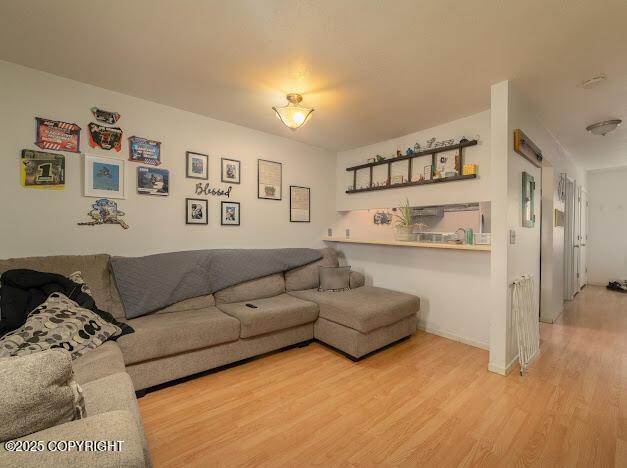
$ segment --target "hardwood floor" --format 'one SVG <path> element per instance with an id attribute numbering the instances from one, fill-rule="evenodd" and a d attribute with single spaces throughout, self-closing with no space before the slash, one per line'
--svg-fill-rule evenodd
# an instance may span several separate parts
<path id="1" fill-rule="evenodd" d="M 487 352 L 423 332 L 397 346 L 356 363 L 319 344 L 283 352 L 148 394 L 139 402 L 155 466 L 375 466 L 536 466 L 627 467 L 627 296 L 597 287 L 587 287 L 567 309 L 555 325 L 541 324 L 541 356 L 523 378 L 516 371 L 505 377 L 487 372 Z"/>

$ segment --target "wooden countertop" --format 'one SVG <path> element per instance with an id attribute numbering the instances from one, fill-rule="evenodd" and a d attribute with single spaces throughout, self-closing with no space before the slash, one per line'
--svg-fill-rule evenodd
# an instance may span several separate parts
<path id="1" fill-rule="evenodd" d="M 475 245 L 459 244 L 439 243 L 417 242 L 411 242 L 391 240 L 374 240 L 354 239 L 350 239 L 331 237 L 325 237 L 322 241 L 344 243 L 363 244 L 374 245 L 397 246 L 419 248 L 444 249 L 455 250 L 478 251 L 491 251 L 491 245 Z"/>

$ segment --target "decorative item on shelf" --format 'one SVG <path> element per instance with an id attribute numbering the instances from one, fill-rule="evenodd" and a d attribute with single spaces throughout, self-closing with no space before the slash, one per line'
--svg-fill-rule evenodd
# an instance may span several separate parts
<path id="1" fill-rule="evenodd" d="M 374 157 L 369 158 L 367 159 L 367 163 L 372 163 L 376 162 L 376 158 Z"/>
<path id="2" fill-rule="evenodd" d="M 290 186 L 290 222 L 301 222 L 310 223 L 310 209 L 311 205 L 310 196 L 310 187 Z"/>
<path id="3" fill-rule="evenodd" d="M 449 177 L 453 177 L 459 175 L 458 166 L 459 168 L 459 150 L 454 151 L 439 153 L 437 159 L 435 171 L 435 177 L 436 179 Z"/>
<path id="4" fill-rule="evenodd" d="M 88 126 L 90 141 L 89 143 L 92 148 L 100 148 L 106 150 L 114 150 L 117 152 L 121 151 L 121 145 L 123 130 L 117 127 L 110 127 L 91 122 Z"/>
<path id="5" fill-rule="evenodd" d="M 474 236 L 473 229 L 471 228 L 467 228 L 465 231 L 465 241 L 464 243 L 468 245 L 472 245 L 474 241 Z"/>
<path id="6" fill-rule="evenodd" d="M 221 225 L 228 226 L 240 226 L 240 202 L 231 202 L 221 201 Z"/>
<path id="7" fill-rule="evenodd" d="M 460 245 L 463 244 L 466 238 L 466 230 L 463 228 L 458 228 L 455 232 L 453 236 L 447 240 L 447 243 Z"/>
<path id="8" fill-rule="evenodd" d="M 227 183 L 240 184 L 240 170 L 241 164 L 239 160 L 237 160 L 226 158 L 221 158 L 221 182 Z"/>
<path id="9" fill-rule="evenodd" d="M 195 224 L 208 225 L 208 200 L 204 199 L 196 199 L 186 198 L 186 224 Z"/>
<path id="10" fill-rule="evenodd" d="M 413 148 L 413 152 L 416 153 L 420 152 L 422 148 L 419 142 L 416 142 Z"/>
<path id="11" fill-rule="evenodd" d="M 80 135 L 81 127 L 74 123 L 69 123 L 36 117 L 36 140 L 35 145 L 42 149 L 80 153 Z"/>
<path id="12" fill-rule="evenodd" d="M 431 165 L 425 165 L 423 169 L 423 176 L 424 180 L 431 180 L 433 177 L 433 166 Z"/>
<path id="13" fill-rule="evenodd" d="M 186 153 L 186 178 L 208 180 L 208 173 L 209 155 L 188 151 Z"/>
<path id="14" fill-rule="evenodd" d="M 294 93 L 289 93 L 286 97 L 288 103 L 286 106 L 278 107 L 272 107 L 276 114 L 276 115 L 283 124 L 292 130 L 298 129 L 308 121 L 314 109 L 301 106 L 299 105 L 302 100 L 302 95 Z"/>
<path id="15" fill-rule="evenodd" d="M 402 155 L 401 151 L 402 150 L 398 149 L 396 151 L 396 157 L 401 157 Z"/>
<path id="16" fill-rule="evenodd" d="M 380 155 L 378 153 L 375 157 L 375 162 L 378 162 L 386 160 L 384 159 L 386 158 Z"/>
<path id="17" fill-rule="evenodd" d="M 95 119 L 100 122 L 106 123 L 112 125 L 116 123 L 120 119 L 120 114 L 116 112 L 112 112 L 100 109 L 96 107 L 91 107 L 91 111 Z"/>
<path id="18" fill-rule="evenodd" d="M 128 224 L 120 218 L 126 214 L 119 210 L 116 202 L 105 198 L 98 200 L 91 205 L 91 209 L 88 213 L 88 215 L 93 221 L 81 222 L 77 223 L 78 225 L 85 226 L 92 226 L 108 224 L 115 224 L 119 225 L 125 230 L 129 228 Z"/>
<path id="19" fill-rule="evenodd" d="M 125 179 L 126 161 L 114 158 L 95 156 L 84 154 L 84 191 L 83 195 L 87 197 L 110 198 L 125 198 Z"/>
<path id="20" fill-rule="evenodd" d="M 397 184 L 401 184 L 405 182 L 405 177 L 402 175 L 395 175 L 397 176 L 392 176 L 391 180 L 391 184 L 393 185 Z"/>
<path id="21" fill-rule="evenodd" d="M 133 136 L 129 138 L 129 161 L 138 162 L 155 166 L 161 165 L 160 155 L 160 147 L 161 143 L 157 141 L 148 139 L 141 137 Z"/>
<path id="22" fill-rule="evenodd" d="M 405 152 L 405 156 L 410 156 L 414 154 L 414 153 L 412 149 L 413 148 L 408 147 Z"/>
<path id="23" fill-rule="evenodd" d="M 169 170 L 152 167 L 144 167 L 142 166 L 137 168 L 137 190 L 138 194 L 165 196 L 169 195 Z"/>
<path id="24" fill-rule="evenodd" d="M 479 167 L 475 164 L 464 164 L 463 169 L 463 175 L 476 175 L 477 173 L 477 167 Z"/>
<path id="25" fill-rule="evenodd" d="M 62 190 L 65 184 L 65 156 L 59 154 L 23 149 L 21 155 L 20 173 L 21 175 L 21 185 L 28 188 L 34 188 Z"/>
<path id="26" fill-rule="evenodd" d="M 257 196 L 259 199 L 282 200 L 282 163 L 260 159 L 258 159 L 258 192 Z"/>
<path id="27" fill-rule="evenodd" d="M 373 219 L 373 221 L 375 225 L 387 225 L 391 224 L 392 219 L 392 215 L 390 212 L 386 211 L 378 211 L 374 214 Z"/>
<path id="28" fill-rule="evenodd" d="M 225 196 L 230 199 L 230 194 L 232 190 L 232 186 L 228 186 L 228 189 L 223 189 L 211 188 L 209 183 L 197 183 L 195 187 L 195 195 Z"/>
<path id="29" fill-rule="evenodd" d="M 491 233 L 475 233 L 474 236 L 474 244 L 477 245 L 490 245 L 491 243 Z"/>
<path id="30" fill-rule="evenodd" d="M 436 141 L 436 139 L 437 138 L 433 137 L 426 141 L 426 147 L 427 149 L 431 149 Z"/>

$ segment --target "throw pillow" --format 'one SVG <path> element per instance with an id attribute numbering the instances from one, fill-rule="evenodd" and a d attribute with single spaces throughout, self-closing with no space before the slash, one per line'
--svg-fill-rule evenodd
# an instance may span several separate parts
<path id="1" fill-rule="evenodd" d="M 320 267 L 319 270 L 320 282 L 319 291 L 344 291 L 350 289 L 350 266 L 344 266 L 340 267 Z"/>
<path id="2" fill-rule="evenodd" d="M 0 357 L 16 356 L 33 353 L 53 348 L 62 348 L 70 352 L 73 359 L 83 355 L 91 349 L 95 349 L 109 339 L 119 336 L 122 332 L 121 328 L 105 320 L 90 310 L 81 307 L 61 293 L 52 293 L 45 302 L 36 308 L 29 314 L 25 324 L 19 328 L 3 336 L 0 340 Z"/>
<path id="3" fill-rule="evenodd" d="M 81 389 L 73 379 L 73 373 L 70 354 L 61 348 L 25 356 L 0 359 L 0 422 L 0 442 L 14 439 L 64 423 L 85 417 L 85 405 Z"/>

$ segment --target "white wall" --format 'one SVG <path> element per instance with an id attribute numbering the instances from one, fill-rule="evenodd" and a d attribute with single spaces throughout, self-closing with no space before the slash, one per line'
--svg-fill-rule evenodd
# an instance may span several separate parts
<path id="1" fill-rule="evenodd" d="M 566 173 L 585 187 L 585 174 L 572 163 L 559 144 L 543 126 L 537 113 L 511 82 L 505 81 L 492 86 L 492 175 L 493 179 L 492 208 L 492 287 L 495 301 L 492 308 L 490 368 L 497 372 L 505 373 L 517 359 L 516 337 L 511 321 L 511 282 L 522 274 L 532 274 L 535 279 L 536 311 L 542 298 L 543 314 L 547 321 L 552 321 L 562 312 L 563 282 L 563 228 L 555 228 L 546 210 L 551 214 L 554 207 L 564 208 L 557 198 L 557 183 L 560 173 Z M 542 171 L 513 151 L 513 137 L 515 128 L 520 128 L 542 151 L 548 169 L 543 172 L 553 181 L 542 181 Z M 522 228 L 521 196 L 522 176 L 523 170 L 534 176 L 536 183 L 536 210 L 537 222 L 534 228 Z M 542 273 L 542 297 L 540 293 L 540 254 L 541 238 L 540 227 L 541 205 L 545 211 L 543 220 L 550 219 L 550 227 L 546 231 L 542 245 L 543 268 Z M 516 244 L 509 244 L 509 230 L 514 230 L 516 234 Z M 551 191 L 541 195 L 541 187 Z"/>
<path id="2" fill-rule="evenodd" d="M 337 163 L 336 201 L 339 214 L 334 229 L 334 236 L 343 237 L 345 228 L 350 227 L 352 238 L 390 239 L 394 236 L 391 227 L 373 226 L 372 221 L 373 209 L 394 207 L 407 198 L 413 206 L 420 206 L 483 201 L 490 200 L 490 111 L 485 111 L 449 123 L 376 144 L 339 153 Z M 344 261 L 365 274 L 369 283 L 418 295 L 421 299 L 421 310 L 419 314 L 419 328 L 486 349 L 489 342 L 490 252 L 452 251 L 387 246 L 338 244 L 337 248 L 345 257 Z M 345 171 L 346 167 L 362 163 L 376 154 L 393 155 L 397 148 L 403 150 L 413 146 L 417 140 L 422 144 L 432 136 L 443 139 L 465 136 L 470 138 L 480 135 L 480 145 L 464 149 L 465 163 L 475 163 L 479 165 L 477 180 L 387 190 L 349 195 L 345 193 L 346 187 L 352 183 L 351 176 Z"/>
<path id="3" fill-rule="evenodd" d="M 104 252 L 122 255 L 139 255 L 162 251 L 228 247 L 264 247 L 319 246 L 321 237 L 333 223 L 335 155 L 328 151 L 242 127 L 0 61 L 0 155 L 1 234 L 0 258 L 20 256 Z M 170 194 L 167 198 L 136 194 L 136 163 L 127 162 L 126 199 L 117 201 L 131 229 L 123 230 L 118 225 L 77 226 L 77 222 L 86 220 L 90 205 L 95 199 L 82 197 L 82 163 L 79 154 L 66 153 L 66 188 L 60 191 L 21 188 L 19 177 L 19 155 L 23 148 L 35 149 L 35 116 L 77 123 L 82 127 L 81 150 L 90 154 L 128 159 L 127 137 L 135 135 L 162 141 L 162 167 L 170 170 Z M 241 227 L 221 227 L 219 215 L 220 201 L 226 198 L 209 197 L 209 226 L 185 225 L 185 198 L 204 198 L 194 196 L 195 180 L 185 178 L 185 151 L 194 151 L 210 155 L 210 182 L 212 186 L 225 186 L 220 181 L 220 157 L 228 157 L 241 160 L 241 185 L 233 185 L 231 200 L 241 202 Z M 94 120 L 89 109 L 93 106 L 119 112 L 121 117 L 117 125 L 124 129 L 123 150 L 119 153 L 90 148 L 88 143 L 87 124 Z M 257 200 L 257 158 L 283 162 L 283 201 Z M 311 223 L 289 223 L 289 184 L 311 187 Z"/>
<path id="4" fill-rule="evenodd" d="M 490 110 L 482 112 L 428 129 L 419 131 L 401 137 L 338 153 L 336 179 L 336 210 L 343 211 L 396 206 L 407 198 L 412 206 L 425 206 L 430 205 L 485 201 L 490 199 Z M 464 164 L 478 164 L 478 175 L 476 179 L 444 184 L 438 184 L 350 194 L 344 193 L 352 182 L 352 172 L 347 172 L 345 168 L 364 163 L 377 154 L 387 157 L 394 154 L 398 148 L 404 153 L 407 147 L 412 147 L 418 140 L 422 145 L 431 137 L 441 140 L 465 136 L 470 139 L 479 135 L 479 145 L 464 148 Z M 377 177 L 376 171 L 373 178 L 385 180 L 387 173 L 387 165 L 380 165 L 378 169 L 383 172 Z M 426 164 L 430 165 L 430 155 Z M 414 164 L 419 169 L 421 164 Z"/>
<path id="5" fill-rule="evenodd" d="M 627 278 L 627 182 L 627 167 L 588 172 L 588 194 L 590 202 L 589 211 L 589 235 L 587 247 L 588 267 L 588 280 L 589 284 L 605 285 L 610 281 Z"/>

